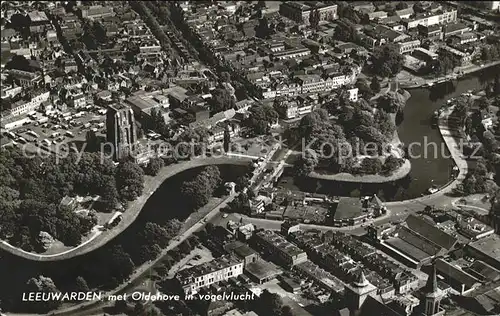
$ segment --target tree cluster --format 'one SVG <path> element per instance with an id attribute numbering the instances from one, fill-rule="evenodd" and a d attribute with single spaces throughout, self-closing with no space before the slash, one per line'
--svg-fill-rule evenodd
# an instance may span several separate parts
<path id="1" fill-rule="evenodd" d="M 318 9 L 316 8 L 310 12 L 309 18 L 309 22 L 312 28 L 317 28 L 320 21 L 320 13 Z"/>
<path id="2" fill-rule="evenodd" d="M 20 13 L 16 13 L 11 16 L 10 21 L 8 27 L 12 28 L 21 34 L 24 39 L 27 39 L 30 35 L 30 29 L 31 21 L 28 15 L 24 15 Z"/>
<path id="3" fill-rule="evenodd" d="M 275 293 L 272 293 L 265 289 L 258 298 L 254 304 L 252 304 L 252 309 L 256 311 L 260 315 L 269 315 L 267 314 L 278 316 L 292 316 L 293 314 L 290 306 L 284 305 L 283 301 L 281 297 Z"/>
<path id="4" fill-rule="evenodd" d="M 393 155 L 389 155 L 386 159 L 382 167 L 381 173 L 387 176 L 389 176 L 392 174 L 401 167 L 404 162 L 404 158 L 398 158 Z"/>
<path id="5" fill-rule="evenodd" d="M 454 193 L 458 195 L 464 196 L 477 193 L 482 193 L 486 192 L 488 187 L 487 182 L 488 178 L 487 177 L 489 173 L 488 169 L 484 160 L 479 160 L 473 169 L 469 171 L 465 178 L 463 182 L 454 189 Z"/>
<path id="6" fill-rule="evenodd" d="M 380 82 L 377 76 L 373 76 L 372 81 L 371 79 L 370 87 L 372 91 L 376 93 L 380 92 L 381 87 Z"/>
<path id="7" fill-rule="evenodd" d="M 216 113 L 231 109 L 235 107 L 235 100 L 231 94 L 227 89 L 219 87 L 215 89 L 212 93 L 211 106 L 211 112 L 215 114 Z"/>
<path id="8" fill-rule="evenodd" d="M 487 85 L 485 90 L 486 92 L 487 97 L 491 98 L 492 97 L 496 97 L 495 100 L 495 101 L 497 105 L 500 104 L 499 100 L 500 92 L 500 75 L 497 73 L 493 81 L 489 82 Z"/>
<path id="9" fill-rule="evenodd" d="M 481 48 L 481 60 L 489 62 L 490 61 L 494 61 L 499 59 L 500 57 L 500 45 L 498 44 L 489 44 L 491 45 L 486 45 Z"/>
<path id="10" fill-rule="evenodd" d="M 30 278 L 26 284 L 26 292 L 43 293 L 61 293 L 51 278 L 41 275 L 36 278 Z M 47 312 L 58 307 L 61 302 L 57 300 L 50 300 L 46 301 L 42 300 L 36 301 L 31 301 L 27 304 L 28 309 L 34 312 Z"/>
<path id="11" fill-rule="evenodd" d="M 367 100 L 371 99 L 374 95 L 374 92 L 371 87 L 372 83 L 368 84 L 366 80 L 364 79 L 358 79 L 355 84 L 355 87 L 359 89 L 359 93 L 363 98 L 363 99 Z"/>
<path id="12" fill-rule="evenodd" d="M 144 187 L 144 172 L 141 167 L 137 164 L 131 161 L 126 161 L 119 164 L 116 170 L 116 186 L 121 198 L 126 201 L 132 201 L 141 195 Z"/>
<path id="13" fill-rule="evenodd" d="M 359 24 L 361 22 L 361 18 L 359 13 L 354 10 L 350 3 L 345 1 L 342 1 L 338 3 L 338 8 L 337 12 L 339 17 L 343 19 L 346 19 L 355 24 Z"/>
<path id="14" fill-rule="evenodd" d="M 315 169 L 319 162 L 318 159 L 316 152 L 308 149 L 301 155 L 299 157 L 294 165 L 295 170 L 295 174 L 300 177 L 305 177 Z"/>
<path id="15" fill-rule="evenodd" d="M 249 128 L 257 135 L 263 135 L 269 133 L 271 124 L 278 119 L 278 114 L 272 106 L 266 105 L 254 105 L 249 110 L 249 116 L 244 122 L 245 126 Z"/>
<path id="16" fill-rule="evenodd" d="M 145 169 L 145 173 L 148 175 L 152 176 L 156 176 L 159 172 L 164 166 L 164 161 L 162 158 L 156 157 L 152 157 L 154 158 L 151 158 L 147 165 Z"/>
<path id="17" fill-rule="evenodd" d="M 151 112 L 151 119 L 149 123 L 150 127 L 150 129 L 155 131 L 165 137 L 169 137 L 170 135 L 170 128 L 169 130 L 167 123 L 166 125 L 165 119 L 161 110 L 157 109 L 152 109 Z"/>
<path id="18" fill-rule="evenodd" d="M 346 42 L 350 42 L 359 43 L 360 38 L 359 33 L 356 29 L 354 24 L 350 21 L 345 18 L 343 18 L 339 21 L 343 22 L 340 24 L 335 28 L 333 37 L 334 39 Z"/>
<path id="19" fill-rule="evenodd" d="M 299 175 L 303 175 L 320 162 L 324 162 L 328 168 L 339 168 L 339 159 L 340 153 L 337 151 L 344 146 L 340 146 L 345 142 L 345 137 L 344 132 L 341 126 L 332 123 L 329 118 L 328 112 L 324 109 L 320 109 L 310 113 L 301 119 L 298 129 L 301 136 L 305 138 L 306 144 L 310 145 L 309 147 L 315 154 L 309 151 L 304 152 L 303 158 L 297 160 L 295 169 Z"/>
<path id="20" fill-rule="evenodd" d="M 240 192 L 240 193 L 233 201 L 229 203 L 228 208 L 228 212 L 233 212 L 245 214 L 250 215 L 251 211 L 251 210 L 249 202 L 251 198 L 253 195 L 253 191 L 249 190 L 245 191 L 247 192 Z"/>
<path id="21" fill-rule="evenodd" d="M 375 48 L 373 55 L 372 64 L 373 73 L 381 77 L 390 77 L 394 76 L 400 72 L 402 68 L 404 61 L 404 57 L 400 54 L 398 45 L 393 44 L 388 44 Z"/>
<path id="22" fill-rule="evenodd" d="M 193 180 L 189 181 L 183 183 L 181 187 L 181 192 L 185 198 L 189 205 L 190 209 L 196 209 L 208 203 L 209 200 L 213 195 L 215 191 L 219 186 L 221 182 L 221 177 L 219 169 L 215 166 L 206 166 L 201 173 L 196 176 Z"/>
<path id="23" fill-rule="evenodd" d="M 268 19 L 265 17 L 263 17 L 259 19 L 259 23 L 258 24 L 255 28 L 255 33 L 256 37 L 266 39 L 270 38 L 270 36 L 274 33 L 272 28 L 270 27 Z"/>
<path id="24" fill-rule="evenodd" d="M 172 219 L 164 226 L 151 222 L 147 222 L 143 230 L 139 235 L 139 242 L 140 246 L 138 256 L 134 256 L 134 262 L 139 264 L 147 261 L 156 259 L 163 249 L 167 247 L 171 239 L 177 235 L 182 227 L 182 223 L 176 219 Z"/>
<path id="25" fill-rule="evenodd" d="M 295 163 L 294 168 L 296 176 L 305 176 L 318 167 L 335 172 L 360 173 L 376 174 L 383 172 L 388 173 L 393 170 L 391 158 L 387 167 L 383 168 L 380 158 L 366 159 L 356 168 L 354 156 L 363 155 L 372 155 L 383 154 L 386 148 L 384 146 L 392 140 L 396 127 L 392 115 L 383 107 L 375 110 L 370 103 L 362 99 L 353 107 L 348 100 L 336 99 L 326 103 L 325 106 L 329 111 L 322 109 L 314 111 L 302 118 L 298 128 L 298 133 L 303 137 L 308 148 Z M 329 118 L 328 112 L 339 117 L 335 123 Z M 365 145 L 372 142 L 372 145 Z"/>
<path id="26" fill-rule="evenodd" d="M 28 251 L 39 250 L 40 246 L 40 232 L 45 232 L 69 246 L 74 246 L 80 243 L 82 236 L 89 232 L 97 221 L 95 213 L 91 212 L 87 215 L 78 214 L 68 207 L 59 204 L 63 197 L 76 195 L 87 196 L 100 195 L 100 203 L 107 209 L 114 209 L 118 204 L 120 200 L 131 200 L 142 194 L 143 176 L 141 168 L 133 162 L 125 162 L 115 168 L 113 162 L 107 159 L 102 160 L 99 154 L 91 153 L 83 153 L 80 160 L 76 154 L 71 154 L 66 158 L 58 159 L 57 164 L 54 157 L 43 158 L 39 157 L 31 158 L 26 157 L 17 149 L 11 148 L 0 151 L 0 217 L 2 221 L 0 228 L 0 238 L 9 240 L 12 244 Z"/>
<path id="27" fill-rule="evenodd" d="M 163 29 L 151 12 L 150 8 L 148 7 L 147 2 L 135 1 L 130 2 L 132 8 L 138 12 L 142 17 L 144 21 L 151 31 L 154 36 L 159 40 L 161 46 L 165 51 L 170 53 L 175 56 L 172 48 L 169 39 L 164 32 Z"/>
<path id="28" fill-rule="evenodd" d="M 375 117 L 373 114 L 373 110 L 370 104 L 365 101 L 361 101 L 357 107 L 346 106 L 341 109 L 339 113 L 339 122 L 342 126 L 354 151 L 360 148 L 360 152 L 356 154 L 371 154 L 363 150 L 365 142 L 374 142 L 380 150 L 383 144 L 392 139 L 395 128 L 392 117 L 382 109 L 378 109 Z"/>
<path id="29" fill-rule="evenodd" d="M 97 49 L 101 44 L 105 44 L 108 40 L 106 33 L 106 29 L 100 21 L 86 21 L 83 26 L 84 32 L 82 39 L 86 46 L 91 49 Z"/>
<path id="30" fill-rule="evenodd" d="M 354 172 L 362 174 L 368 174 L 372 175 L 380 173 L 382 171 L 383 165 L 381 161 L 378 157 L 367 157 L 362 159 L 360 167 Z"/>
<path id="31" fill-rule="evenodd" d="M 377 106 L 378 108 L 383 110 L 388 113 L 397 113 L 403 109 L 406 103 L 404 96 L 396 92 L 397 93 L 391 92 L 388 93 L 377 98 Z"/>
<path id="32" fill-rule="evenodd" d="M 8 69 L 13 69 L 17 70 L 28 71 L 28 72 L 32 71 L 32 68 L 28 59 L 27 59 L 22 55 L 15 55 L 6 63 L 5 68 Z"/>
<path id="33" fill-rule="evenodd" d="M 429 64 L 431 73 L 437 75 L 444 75 L 453 73 L 454 69 L 460 65 L 461 63 L 458 57 L 454 55 L 450 52 L 446 50 L 441 49 L 438 54 L 439 58 L 432 63 Z"/>
<path id="34" fill-rule="evenodd" d="M 178 154 L 183 157 L 190 157 L 194 156 L 199 155 L 205 150 L 205 145 L 208 142 L 209 132 L 207 128 L 203 126 L 198 126 L 200 127 L 188 128 L 179 136 L 177 140 L 178 146 L 178 150 L 173 154 Z M 194 147 L 189 144 L 194 143 Z"/>

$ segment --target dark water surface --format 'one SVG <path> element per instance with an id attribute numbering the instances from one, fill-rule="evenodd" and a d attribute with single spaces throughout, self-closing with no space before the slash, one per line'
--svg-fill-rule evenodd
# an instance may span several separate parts
<path id="1" fill-rule="evenodd" d="M 407 146 L 412 143 L 421 144 L 413 146 L 412 155 L 421 157 L 411 159 L 412 169 L 409 175 L 403 179 L 382 185 L 378 184 L 363 184 L 312 179 L 308 179 L 299 183 L 292 178 L 290 170 L 286 170 L 279 184 L 287 188 L 312 192 L 317 192 L 342 196 L 356 196 L 375 193 L 385 200 L 403 200 L 417 197 L 422 195 L 431 187 L 445 185 L 450 179 L 450 174 L 454 164 L 450 158 L 449 152 L 441 137 L 439 130 L 431 126 L 432 119 L 434 112 L 444 104 L 447 100 L 458 96 L 467 91 L 481 89 L 500 71 L 500 65 L 467 76 L 453 82 L 444 83 L 428 88 L 409 89 L 411 96 L 406 105 L 403 115 L 399 119 L 398 133 L 401 141 Z"/>
<path id="2" fill-rule="evenodd" d="M 180 187 L 183 182 L 191 179 L 199 173 L 204 167 L 198 167 L 180 173 L 166 180 L 149 199 L 138 217 L 129 227 L 109 243 L 95 251 L 71 259 L 51 262 L 37 262 L 20 258 L 0 249 L 0 306 L 7 310 L 13 310 L 27 311 L 24 307 L 16 301 L 21 299 L 21 294 L 28 279 L 42 275 L 52 278 L 56 285 L 62 292 L 71 291 L 77 276 L 83 276 L 87 281 L 90 287 L 97 286 L 101 287 L 109 281 L 108 273 L 110 268 L 108 263 L 109 251 L 114 245 L 121 245 L 125 251 L 131 253 L 138 248 L 138 237 L 147 222 L 153 222 L 161 224 L 172 218 L 177 218 L 182 221 L 186 219 L 190 213 L 180 195 Z M 223 182 L 233 181 L 248 171 L 248 167 L 241 165 L 218 165 Z"/>
<path id="3" fill-rule="evenodd" d="M 202 167 L 180 173 L 168 179 L 164 183 L 150 198 L 136 221 L 121 234 L 109 243 L 97 250 L 85 255 L 67 260 L 51 262 L 37 262 L 23 259 L 0 250 L 0 306 L 9 310 L 18 309 L 24 310 L 23 306 L 14 303 L 20 299 L 25 283 L 29 278 L 43 275 L 52 278 L 61 291 L 70 291 L 76 277 L 83 276 L 91 286 L 106 283 L 107 257 L 112 246 L 121 245 L 126 251 L 137 244 L 137 235 L 148 221 L 161 223 L 171 218 L 176 217 L 182 220 L 190 215 L 180 197 L 179 188 L 182 182 L 195 176 Z M 438 155 L 438 157 L 424 157 L 412 160 L 412 170 L 409 176 L 401 180 L 383 185 L 364 185 L 311 179 L 302 183 L 294 183 L 287 170 L 281 180 L 280 186 L 312 192 L 321 192 L 344 196 L 375 193 L 387 200 L 400 200 L 419 196 L 433 185 L 442 185 L 448 181 L 453 162 L 449 159 Z M 499 66 L 461 79 L 453 84 L 442 84 L 431 89 L 410 89 L 412 96 L 407 103 L 401 123 L 398 128 L 400 139 L 406 144 L 414 142 L 423 142 L 426 135 L 428 143 L 433 142 L 441 146 L 442 140 L 438 130 L 432 128 L 430 123 L 434 112 L 448 99 L 470 90 L 481 89 L 487 80 L 492 79 L 500 70 Z M 245 166 L 219 165 L 224 181 L 233 181 L 247 170 Z"/>

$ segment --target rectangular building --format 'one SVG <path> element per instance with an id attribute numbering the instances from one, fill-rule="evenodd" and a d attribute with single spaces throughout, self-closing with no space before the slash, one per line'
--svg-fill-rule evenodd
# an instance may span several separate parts
<path id="1" fill-rule="evenodd" d="M 417 48 L 412 51 L 412 56 L 413 56 L 423 61 L 427 64 L 428 63 L 430 63 L 438 59 L 438 54 L 432 52 L 424 48 L 420 47 Z"/>
<path id="2" fill-rule="evenodd" d="M 186 295 L 196 294 L 200 288 L 204 288 L 222 281 L 226 281 L 231 278 L 236 277 L 242 274 L 244 263 L 232 256 L 223 256 L 197 266 L 182 270 L 176 273 L 176 278 L 180 283 Z"/>
<path id="3" fill-rule="evenodd" d="M 306 252 L 301 249 L 294 244 L 288 241 L 282 236 L 272 231 L 267 230 L 263 230 L 258 232 L 254 235 L 255 241 L 259 247 L 263 250 L 267 252 L 274 257 L 274 259 L 285 266 L 290 267 L 306 261 L 307 260 L 307 256 Z"/>
<path id="4" fill-rule="evenodd" d="M 417 27 L 419 35 L 432 40 L 441 40 L 443 39 L 443 35 L 442 26 L 440 25 L 431 25 L 427 26 L 423 25 L 418 25 Z"/>
<path id="5" fill-rule="evenodd" d="M 457 21 L 457 9 L 451 9 L 450 10 L 433 13 L 425 13 L 418 16 L 412 19 L 404 21 L 404 23 L 407 29 L 411 29 L 415 28 L 419 25 L 428 26 L 451 23 Z"/>
<path id="6" fill-rule="evenodd" d="M 28 102 L 21 100 L 13 104 L 11 108 L 10 113 L 12 116 L 17 116 L 25 114 L 38 109 L 42 103 L 48 100 L 50 95 L 50 92 L 45 92 L 38 94 L 30 99 Z"/>
<path id="7" fill-rule="evenodd" d="M 420 47 L 421 42 L 417 39 L 409 39 L 398 43 L 399 51 L 400 54 L 409 53 L 414 52 L 412 51 L 419 47 Z"/>
<path id="8" fill-rule="evenodd" d="M 497 247 L 500 245 L 500 237 L 497 235 L 491 235 L 471 243 L 467 245 L 466 249 L 469 254 L 485 262 L 495 268 L 500 270 L 500 252 Z"/>
<path id="9" fill-rule="evenodd" d="M 438 274 L 442 276 L 446 282 L 448 284 L 454 289 L 462 295 L 464 295 L 472 291 L 480 286 L 481 282 L 476 278 L 472 275 L 464 271 L 460 268 L 440 258 L 435 261 L 435 263 Z"/>
<path id="10" fill-rule="evenodd" d="M 313 10 L 318 10 L 320 18 L 320 21 L 327 20 L 329 21 L 337 19 L 337 5 L 333 4 L 325 4 L 321 2 L 297 1 L 288 1 L 279 5 L 280 7 L 279 11 L 281 15 L 286 17 L 298 23 L 302 23 L 309 24 L 309 19 L 310 15 Z"/>

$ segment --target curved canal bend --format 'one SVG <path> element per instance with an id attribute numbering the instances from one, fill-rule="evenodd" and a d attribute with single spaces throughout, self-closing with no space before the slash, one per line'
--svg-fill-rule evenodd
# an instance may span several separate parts
<path id="1" fill-rule="evenodd" d="M 194 178 L 205 166 L 200 166 L 177 173 L 171 177 L 166 179 L 147 201 L 142 210 L 133 223 L 120 234 L 103 246 L 91 252 L 65 260 L 51 261 L 39 261 L 29 260 L 0 249 L 0 306 L 11 312 L 28 312 L 20 301 L 28 279 L 42 275 L 51 278 L 62 292 L 74 291 L 75 277 L 80 276 L 84 277 L 91 288 L 97 286 L 102 290 L 113 289 L 113 285 L 106 287 L 104 283 L 109 283 L 114 268 L 109 265 L 109 259 L 110 251 L 114 246 L 119 245 L 133 257 L 140 249 L 139 236 L 142 232 L 147 222 L 163 224 L 173 217 L 183 221 L 191 214 L 187 210 L 186 201 L 182 199 L 180 192 L 181 184 Z M 225 164 L 217 165 L 221 173 L 222 182 L 234 181 L 249 170 L 246 164 Z M 215 194 L 220 195 L 224 189 L 222 185 L 220 191 Z"/>
<path id="2" fill-rule="evenodd" d="M 412 169 L 408 176 L 400 180 L 383 184 L 363 184 L 335 181 L 308 179 L 299 183 L 294 182 L 290 174 L 291 169 L 286 169 L 279 185 L 286 188 L 344 196 L 355 196 L 375 194 L 387 201 L 400 201 L 418 197 L 425 193 L 432 186 L 440 187 L 449 182 L 454 164 L 438 129 L 432 127 L 431 123 L 435 110 L 439 109 L 447 100 L 458 96 L 467 91 L 484 88 L 488 81 L 493 79 L 500 70 L 500 66 L 495 66 L 484 70 L 468 75 L 455 82 L 445 83 L 429 88 L 408 89 L 412 96 L 407 102 L 403 115 L 399 120 L 398 131 L 399 137 L 405 145 L 416 143 L 420 145 L 413 145 L 412 156 L 416 158 L 411 159 Z M 437 150 L 437 155 L 434 155 L 434 146 Z"/>
<path id="3" fill-rule="evenodd" d="M 162 222 L 168 219 L 166 211 L 171 214 L 182 215 L 182 203 L 179 198 L 178 189 L 181 183 L 195 175 L 201 168 L 195 168 L 176 175 L 166 180 L 156 192 L 150 198 L 134 223 L 112 241 L 99 249 L 90 253 L 71 259 L 53 262 L 38 262 L 24 259 L 0 250 L 0 279 L 3 286 L 0 286 L 0 296 L 6 308 L 20 298 L 20 292 L 24 289 L 24 285 L 29 278 L 41 275 L 51 277 L 62 291 L 72 291 L 71 286 L 77 276 L 84 276 L 91 286 L 104 281 L 96 271 L 100 271 L 106 264 L 105 256 L 113 245 L 121 245 L 127 250 L 130 245 L 134 245 L 137 239 L 137 235 L 148 221 Z M 449 172 L 453 163 L 451 159 L 440 157 L 412 159 L 412 171 L 408 177 L 391 184 L 380 190 L 380 184 L 375 187 L 354 185 L 352 184 L 317 181 L 295 185 L 290 179 L 282 186 L 314 192 L 320 192 L 324 191 L 340 195 L 347 193 L 353 195 L 373 192 L 392 200 L 402 200 L 419 196 L 432 185 L 442 185 L 449 181 Z M 413 142 L 423 142 L 426 135 L 428 142 L 436 142 L 439 146 L 443 143 L 439 131 L 430 127 L 430 122 L 434 111 L 449 99 L 469 90 L 479 89 L 484 86 L 484 81 L 493 77 L 500 67 L 496 67 L 469 76 L 462 79 L 453 86 L 442 85 L 429 91 L 429 89 L 411 89 L 412 96 L 408 102 L 404 111 L 404 118 L 398 129 L 401 140 L 406 144 Z M 247 170 L 243 166 L 220 166 L 224 180 L 231 181 Z M 189 214 L 183 214 L 185 218 Z"/>

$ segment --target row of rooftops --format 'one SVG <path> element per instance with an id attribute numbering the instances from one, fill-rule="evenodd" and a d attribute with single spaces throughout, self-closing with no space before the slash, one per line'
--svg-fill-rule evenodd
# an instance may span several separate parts
<path id="1" fill-rule="evenodd" d="M 219 39 L 205 42 L 206 45 L 212 48 L 214 52 L 223 55 L 225 59 L 230 61 L 234 67 L 244 69 L 249 76 L 253 76 L 254 67 L 264 68 L 262 57 L 256 53 L 258 51 L 262 52 L 266 51 L 268 56 L 276 58 L 286 58 L 286 56 L 293 56 L 302 54 L 307 55 L 311 50 L 304 47 L 301 43 L 304 39 L 300 37 L 296 38 L 295 42 L 290 39 L 290 34 L 284 33 L 274 34 L 270 40 L 250 38 L 245 41 L 228 42 L 229 40 Z M 205 20 L 199 23 L 192 22 L 192 28 L 197 28 L 201 25 L 209 25 L 215 23 L 215 20 Z M 221 18 L 217 20 L 217 25 L 221 27 L 221 24 L 232 25 L 230 19 Z M 280 67 L 284 61 L 275 61 L 275 66 L 271 68 Z M 236 55 L 242 55 L 237 52 L 244 52 L 244 56 L 236 59 Z M 223 34 L 223 28 L 219 28 L 215 31 Z M 194 16 L 198 14 L 188 12 L 187 14 Z M 283 67 L 284 71 L 288 69 L 287 67 Z M 298 5 L 293 2 L 292 6 Z M 262 76 L 255 79 L 260 80 Z M 251 53 L 250 47 L 254 50 Z M 230 33 L 233 34 L 235 30 Z M 250 23 L 251 21 L 245 22 Z"/>
<path id="2" fill-rule="evenodd" d="M 180 282 L 184 284 L 191 283 L 193 278 L 195 278 L 212 273 L 226 269 L 226 268 L 238 265 L 243 264 L 242 261 L 231 255 L 226 255 L 205 263 L 185 269 L 181 270 L 177 272 L 176 277 Z"/>
<path id="3" fill-rule="evenodd" d="M 344 248 L 350 253 L 356 253 L 357 256 L 363 258 L 367 257 L 370 255 L 375 253 L 375 249 L 371 246 L 360 241 L 349 235 L 339 232 L 334 232 L 333 243 L 339 245 Z"/>
<path id="4" fill-rule="evenodd" d="M 321 283 L 325 286 L 329 288 L 337 293 L 343 292 L 344 288 L 342 281 L 337 278 L 330 273 L 321 268 L 317 265 L 310 261 L 307 261 L 296 265 L 296 269 L 306 274 L 310 277 Z"/>
<path id="5" fill-rule="evenodd" d="M 287 1 L 280 5 L 292 7 L 301 10 L 302 12 L 306 12 L 315 9 L 320 9 L 333 6 L 338 6 L 335 4 L 327 4 L 323 2 L 317 1 Z"/>
<path id="6" fill-rule="evenodd" d="M 338 244 L 349 253 L 351 249 L 358 252 L 363 263 L 372 267 L 376 267 L 378 272 L 382 272 L 393 281 L 399 281 L 412 277 L 411 272 L 407 271 L 399 265 L 393 262 L 387 257 L 381 253 L 377 253 L 370 247 L 350 236 L 341 234 L 329 233 L 322 235 L 319 231 L 312 230 L 308 231 L 297 231 L 291 234 L 295 241 L 304 248 L 314 250 L 318 253 L 325 254 L 333 259 L 333 261 L 343 265 L 351 260 L 345 254 L 341 252 L 327 241 L 332 240 L 334 244 L 339 240 Z"/>
<path id="7" fill-rule="evenodd" d="M 350 283 L 361 270 L 367 277 L 371 283 L 381 290 L 386 291 L 390 291 L 393 287 L 390 282 L 383 277 L 378 272 L 368 269 L 364 264 L 360 264 L 354 261 L 350 258 L 342 251 L 338 249 L 333 245 L 324 241 L 323 243 L 316 247 L 312 248 L 314 252 L 324 259 L 323 264 L 328 265 L 338 271 L 340 270 L 344 271 L 338 275 L 340 276 L 345 283 Z M 321 237 L 316 236 L 316 243 L 321 242 Z M 305 235 L 311 236 L 314 232 L 306 232 Z M 308 242 L 310 247 L 312 243 L 310 239 Z M 294 235 L 300 233 L 295 231 Z"/>
<path id="8" fill-rule="evenodd" d="M 282 252 L 287 254 L 288 256 L 293 257 L 297 256 L 305 252 L 294 244 L 288 241 L 282 236 L 278 234 L 273 231 L 267 230 L 261 230 L 256 233 L 256 236 L 270 245 L 278 249 Z"/>

